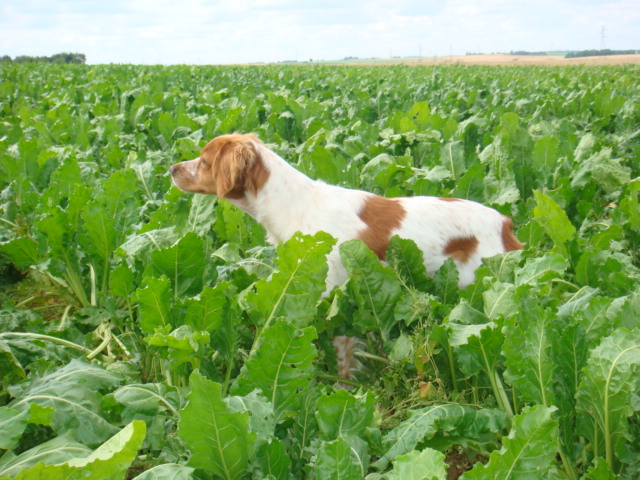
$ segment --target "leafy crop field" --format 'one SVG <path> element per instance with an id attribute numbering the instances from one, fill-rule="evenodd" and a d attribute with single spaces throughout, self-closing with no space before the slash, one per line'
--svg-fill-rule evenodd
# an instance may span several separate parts
<path id="1" fill-rule="evenodd" d="M 640 67 L 208 67 L 1 65 L 0 73 L 0 479 L 331 479 L 406 480 L 437 479 L 638 479 L 640 474 Z M 176 161 L 193 158 L 211 137 L 232 131 L 253 132 L 288 161 L 312 177 L 389 196 L 420 195 L 452 196 L 485 202 L 512 217 L 525 250 L 486 259 L 471 286 L 458 291 L 456 267 L 449 261 L 438 272 L 426 272 L 414 243 L 392 238 L 386 266 L 357 240 L 340 247 L 351 279 L 324 299 L 325 256 L 335 241 L 327 235 L 298 236 L 276 248 L 267 245 L 262 227 L 230 205 L 211 196 L 184 195 L 171 185 L 167 167 Z M 338 334 L 362 337 L 359 376 L 340 389 L 331 339 Z"/>

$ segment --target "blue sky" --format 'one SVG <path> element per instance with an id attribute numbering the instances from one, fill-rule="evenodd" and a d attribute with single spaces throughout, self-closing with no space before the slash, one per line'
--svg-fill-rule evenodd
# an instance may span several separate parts
<path id="1" fill-rule="evenodd" d="M 600 48 L 602 26 L 605 32 L 605 47 L 613 49 L 640 49 L 640 0 L 538 0 L 534 2 L 511 0 L 393 0 L 326 0 L 322 1 L 258 0 L 0 0 L 0 55 L 49 55 L 65 51 L 85 53 L 89 63 L 192 63 L 243 63 L 267 61 L 322 59 L 338 59 L 348 56 L 373 57 L 464 54 L 468 52 L 507 52 L 513 50 L 576 50 Z"/>

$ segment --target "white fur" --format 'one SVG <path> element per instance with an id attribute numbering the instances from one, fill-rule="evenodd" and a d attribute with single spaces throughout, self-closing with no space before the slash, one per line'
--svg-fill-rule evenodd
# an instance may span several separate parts
<path id="1" fill-rule="evenodd" d="M 342 188 L 311 179 L 295 169 L 275 153 L 258 142 L 253 142 L 270 174 L 266 184 L 255 195 L 246 191 L 244 198 L 229 201 L 249 214 L 266 228 L 269 241 L 276 243 L 288 240 L 297 231 L 308 234 L 325 231 L 338 239 L 338 243 L 357 238 L 367 226 L 358 215 L 366 201 L 372 194 L 364 191 Z M 405 238 L 412 239 L 424 253 L 424 262 L 428 272 L 433 275 L 448 257 L 443 253 L 448 241 L 456 238 L 474 236 L 478 239 L 477 249 L 465 263 L 456 261 L 460 275 L 459 286 L 465 286 L 474 281 L 474 272 L 481 263 L 481 258 L 505 252 L 501 235 L 505 217 L 495 210 L 471 201 L 447 201 L 434 197 L 399 197 L 406 214 L 400 227 L 391 232 Z M 347 275 L 340 259 L 338 249 L 334 248 L 328 258 L 329 263 L 328 290 L 344 281 Z"/>

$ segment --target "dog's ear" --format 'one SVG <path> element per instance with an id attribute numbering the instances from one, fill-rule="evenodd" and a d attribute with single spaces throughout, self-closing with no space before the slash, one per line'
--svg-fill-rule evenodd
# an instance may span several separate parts
<path id="1" fill-rule="evenodd" d="M 236 140 L 228 143 L 221 151 L 215 170 L 216 193 L 219 197 L 236 198 L 241 198 L 244 194 L 247 174 L 255 161 L 255 152 L 250 143 Z"/>

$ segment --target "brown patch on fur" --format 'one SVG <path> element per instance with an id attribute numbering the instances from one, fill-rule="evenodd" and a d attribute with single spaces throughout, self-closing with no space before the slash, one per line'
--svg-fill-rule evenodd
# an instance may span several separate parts
<path id="1" fill-rule="evenodd" d="M 355 353 L 361 350 L 363 342 L 356 337 L 341 336 L 337 336 L 332 339 L 332 343 L 336 351 L 337 358 L 338 374 L 341 378 L 350 379 L 354 378 L 355 372 L 362 369 L 362 365 L 355 355 Z"/>
<path id="2" fill-rule="evenodd" d="M 360 232 L 359 237 L 378 257 L 381 261 L 386 259 L 386 250 L 388 246 L 392 231 L 399 228 L 406 214 L 405 209 L 398 200 L 371 195 L 366 200 L 359 214 L 360 219 L 367 225 L 367 228 Z"/>
<path id="3" fill-rule="evenodd" d="M 256 194 L 264 185 L 268 179 L 270 174 L 258 152 L 255 144 L 260 142 L 254 135 L 231 134 L 218 137 L 209 142 L 203 149 L 200 156 L 201 162 L 198 173 L 201 182 L 211 185 L 214 193 L 220 197 L 235 199 L 242 198 L 247 191 Z"/>
<path id="4" fill-rule="evenodd" d="M 502 240 L 504 248 L 506 252 L 515 250 L 519 250 L 523 248 L 523 243 L 516 238 L 513 233 L 513 223 L 511 218 L 504 216 L 502 228 Z"/>
<path id="5" fill-rule="evenodd" d="M 445 197 L 438 197 L 439 200 L 447 202 L 461 202 L 462 200 L 457 198 Z"/>
<path id="6" fill-rule="evenodd" d="M 467 262 L 476 250 L 479 242 L 475 236 L 471 236 L 469 237 L 460 237 L 452 239 L 448 242 L 444 249 L 444 254 L 463 263 Z"/>

